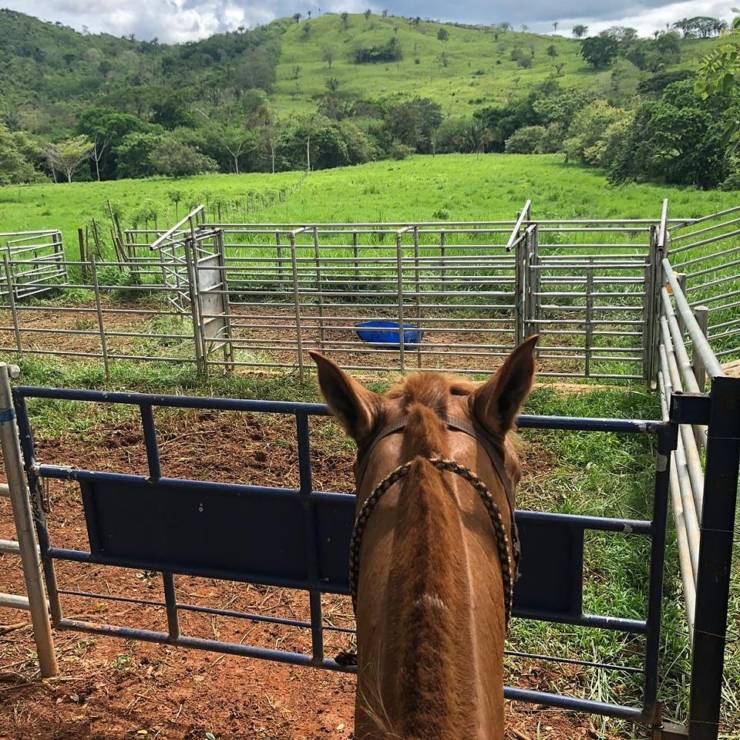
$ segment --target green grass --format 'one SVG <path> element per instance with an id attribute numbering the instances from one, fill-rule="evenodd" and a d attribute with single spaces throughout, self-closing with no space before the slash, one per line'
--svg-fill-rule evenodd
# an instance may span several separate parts
<path id="1" fill-rule="evenodd" d="M 146 214 L 150 226 L 168 227 L 192 205 L 205 202 L 208 216 L 236 222 L 429 221 L 445 216 L 450 220 L 513 219 L 527 198 L 532 198 L 534 218 L 621 217 L 659 217 L 662 198 L 670 198 L 672 216 L 699 216 L 737 204 L 737 192 L 710 192 L 651 184 L 611 185 L 596 171 L 565 164 L 561 155 L 488 155 L 416 156 L 402 162 L 384 161 L 360 166 L 315 172 L 306 178 L 303 173 L 212 175 L 175 180 L 166 179 L 126 180 L 95 183 L 50 184 L 0 187 L 0 232 L 52 228 L 63 230 L 68 255 L 77 255 L 77 228 L 96 218 L 106 243 L 110 245 L 107 201 L 120 212 L 123 226 L 144 225 Z M 182 196 L 177 209 L 172 199 L 173 192 Z"/>
<path id="2" fill-rule="evenodd" d="M 563 64 L 557 80 L 565 87 L 586 88 L 601 96 L 624 95 L 630 91 L 615 89 L 611 69 L 595 72 L 580 55 L 580 42 L 570 37 L 516 32 L 497 33 L 493 28 L 457 26 L 447 23 L 421 21 L 418 25 L 404 18 L 372 16 L 366 21 L 362 15 L 351 15 L 345 30 L 338 15 L 328 15 L 290 26 L 283 36 L 275 90 L 271 97 L 279 113 L 309 112 L 313 105 L 313 98 L 326 92 L 326 81 L 331 78 L 339 80 L 339 91 L 368 99 L 382 98 L 391 95 L 428 97 L 440 103 L 446 115 L 459 116 L 489 105 L 501 104 L 523 94 L 556 73 L 555 65 Z M 404 57 L 398 63 L 356 64 L 353 60 L 354 48 L 383 44 L 395 37 L 401 45 Z M 714 45 L 714 41 L 682 42 L 682 62 L 670 69 L 693 66 Z M 532 66 L 524 70 L 511 58 L 512 51 L 518 48 L 531 57 Z M 324 51 L 327 47 L 334 53 L 331 68 L 324 59 Z M 436 37 L 440 27 L 449 32 L 449 39 L 443 42 Z M 631 74 L 635 85 L 640 77 L 650 76 L 633 68 Z M 546 52 L 551 45 L 558 55 L 552 57 Z"/>

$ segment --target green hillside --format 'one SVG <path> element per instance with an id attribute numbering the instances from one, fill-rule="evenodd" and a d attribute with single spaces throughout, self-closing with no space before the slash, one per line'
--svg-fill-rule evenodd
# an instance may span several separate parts
<path id="1" fill-rule="evenodd" d="M 282 36 L 280 58 L 273 98 L 280 109 L 306 109 L 312 99 L 326 92 L 326 81 L 331 78 L 339 80 L 339 90 L 366 98 L 375 98 L 393 95 L 429 97 L 441 104 L 446 114 L 459 114 L 488 105 L 503 103 L 515 96 L 522 95 L 554 75 L 563 86 L 590 89 L 595 95 L 606 97 L 615 92 L 614 68 L 596 71 L 580 56 L 580 43 L 576 38 L 499 30 L 495 27 L 471 27 L 393 17 L 349 15 L 345 29 L 340 16 L 332 14 L 289 25 Z M 404 55 L 398 63 L 358 64 L 353 62 L 353 52 L 357 47 L 383 44 L 392 38 L 397 38 Z M 717 39 L 682 39 L 680 59 L 674 64 L 666 65 L 663 71 L 692 67 L 717 43 Z M 628 77 L 633 93 L 638 81 L 652 75 L 628 63 L 618 71 L 617 76 Z M 511 56 L 518 52 L 531 59 L 531 67 L 523 67 Z M 323 58 L 327 48 L 333 53 L 331 68 Z M 447 30 L 448 40 L 438 40 L 439 29 Z"/>
<path id="2" fill-rule="evenodd" d="M 584 39 L 513 31 L 510 25 L 472 26 L 372 14 L 331 14 L 303 19 L 298 14 L 254 29 L 241 28 L 194 42 L 174 44 L 83 33 L 8 10 L 0 12 L 0 185 L 41 181 L 112 180 L 159 176 L 180 177 L 211 172 L 234 173 L 324 169 L 420 154 L 453 153 L 564 153 L 570 162 L 601 168 L 612 181 L 643 180 L 710 187 L 738 188 L 740 173 L 734 134 L 738 110 L 737 31 L 718 36 L 728 25 L 720 19 L 696 17 L 651 38 L 640 38 L 634 29 L 616 27 Z"/>
<path id="3" fill-rule="evenodd" d="M 464 112 L 523 94 L 554 74 L 563 86 L 590 89 L 598 96 L 620 93 L 619 83 L 627 86 L 623 93 L 633 92 L 638 81 L 654 73 L 625 62 L 616 74 L 624 82 L 614 82 L 613 68 L 595 72 L 579 54 L 580 42 L 572 38 L 499 30 L 495 27 L 471 27 L 393 17 L 350 15 L 344 20 L 336 13 L 298 22 L 286 18 L 261 28 L 216 35 L 199 41 L 175 46 L 101 34 L 86 34 L 9 10 L 0 10 L 0 115 L 16 128 L 42 133 L 73 128 L 78 110 L 86 106 L 103 104 L 138 115 L 147 115 L 160 99 L 179 93 L 191 103 L 212 107 L 231 94 L 257 87 L 269 92 L 278 114 L 310 109 L 316 97 L 326 92 L 327 79 L 337 79 L 340 92 L 370 100 L 391 95 L 429 97 L 438 102 L 446 113 Z M 384 44 L 395 37 L 404 57 L 394 63 L 358 64 L 351 60 L 358 47 Z M 679 60 L 662 67 L 662 71 L 693 66 L 716 43 L 716 39 L 681 39 Z M 511 54 L 528 58 L 531 62 L 517 62 Z M 438 39 L 440 28 L 447 32 L 447 40 Z M 328 50 L 332 57 L 331 67 L 325 59 Z"/>

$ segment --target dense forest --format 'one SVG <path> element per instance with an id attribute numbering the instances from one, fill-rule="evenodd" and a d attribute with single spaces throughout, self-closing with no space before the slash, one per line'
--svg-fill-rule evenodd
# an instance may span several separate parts
<path id="1" fill-rule="evenodd" d="M 591 37 L 586 26 L 573 27 L 570 38 L 530 34 L 505 22 L 488 27 L 471 27 L 371 14 L 287 18 L 253 29 L 241 29 L 180 45 L 85 33 L 0 9 L 0 185 L 48 179 L 59 181 L 187 175 L 212 171 L 232 172 L 327 168 L 413 154 L 458 152 L 565 153 L 569 161 L 604 169 L 612 181 L 647 180 L 712 187 L 740 188 L 740 158 L 738 154 L 740 31 L 713 17 L 686 18 L 650 38 L 640 38 L 633 28 L 616 27 Z"/>

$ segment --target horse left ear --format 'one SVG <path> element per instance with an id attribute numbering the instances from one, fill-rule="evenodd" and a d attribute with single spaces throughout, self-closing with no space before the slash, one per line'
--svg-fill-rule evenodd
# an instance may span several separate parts
<path id="1" fill-rule="evenodd" d="M 502 437 L 512 428 L 519 410 L 530 392 L 535 372 L 534 350 L 539 337 L 535 335 L 522 342 L 506 359 L 494 376 L 475 391 L 472 398 L 472 411 L 475 418 L 491 435 Z"/>
<path id="2" fill-rule="evenodd" d="M 317 365 L 319 384 L 323 395 L 331 411 L 347 433 L 358 442 L 367 437 L 374 429 L 381 407 L 381 397 L 368 389 L 348 374 L 341 370 L 335 362 L 317 352 L 311 351 L 310 355 Z"/>

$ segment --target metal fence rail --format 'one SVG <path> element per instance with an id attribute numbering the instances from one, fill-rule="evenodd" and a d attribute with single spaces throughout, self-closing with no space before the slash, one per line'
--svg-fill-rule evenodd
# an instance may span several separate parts
<path id="1" fill-rule="evenodd" d="M 719 732 L 721 690 L 738 476 L 738 457 L 740 453 L 740 379 L 726 377 L 696 312 L 684 291 L 680 277 L 666 257 L 661 264 L 665 283 L 661 288 L 661 299 L 658 380 L 664 419 L 681 415 L 674 466 L 671 470 L 670 489 L 677 538 L 679 562 L 692 650 L 692 668 L 690 738 L 714 740 Z M 708 378 L 709 394 L 704 393 Z"/>
<path id="2" fill-rule="evenodd" d="M 324 405 L 45 388 L 15 387 L 14 396 L 31 490 L 38 497 L 43 479 L 71 480 L 79 484 L 89 540 L 89 550 L 65 546 L 65 532 L 52 531 L 39 507 L 39 538 L 54 625 L 59 628 L 208 650 L 334 670 L 353 670 L 325 654 L 324 633 L 332 628 L 322 618 L 321 594 L 349 594 L 347 556 L 355 505 L 352 494 L 316 490 L 312 481 L 310 418 L 329 414 Z M 640 706 L 616 704 L 516 687 L 505 688 L 507 698 L 588 712 L 651 724 L 657 715 L 661 594 L 669 469 L 658 464 L 655 475 L 653 516 L 645 521 L 524 511 L 516 512 L 523 543 L 522 576 L 517 587 L 514 617 L 613 630 L 643 637 L 644 694 Z M 157 409 L 199 409 L 287 415 L 294 418 L 300 480 L 295 488 L 199 481 L 168 477 L 162 471 L 156 429 Z M 43 399 L 129 405 L 138 408 L 149 471 L 145 476 L 74 468 L 42 462 L 35 453 L 28 401 Z M 115 596 L 123 601 L 161 608 L 167 613 L 167 633 L 67 617 L 63 612 L 61 596 L 106 599 L 108 595 L 66 589 L 58 577 L 55 565 L 61 561 L 161 571 L 163 599 L 143 600 L 128 596 Z M 584 535 L 588 530 L 650 539 L 649 590 L 643 619 L 584 613 L 582 583 Z M 179 598 L 175 580 L 179 574 L 251 582 L 308 591 L 311 619 L 286 619 L 192 604 Z M 295 627 L 310 632 L 312 649 L 308 653 L 185 635 L 178 614 L 192 610 Z M 659 456 L 669 459 L 676 431 L 673 422 L 531 416 L 521 416 L 517 422 L 522 428 L 655 435 Z M 553 593 L 552 578 L 558 578 L 565 590 Z M 234 535 L 241 545 L 234 550 Z"/>
<path id="3" fill-rule="evenodd" d="M 690 223 L 677 225 L 670 233 L 670 256 L 673 269 L 677 274 L 686 298 L 703 330 L 712 342 L 717 358 L 740 359 L 740 240 L 740 205 Z"/>
<path id="4" fill-rule="evenodd" d="M 15 301 L 59 289 L 67 284 L 67 274 L 64 264 L 64 246 L 61 232 L 53 230 L 22 232 L 0 232 L 0 251 L 2 255 L 2 264 L 0 264 L 0 299 Z"/>
<path id="5" fill-rule="evenodd" d="M 670 219 L 666 201 L 659 219 L 533 219 L 531 201 L 526 201 L 516 220 L 454 222 L 323 224 L 237 224 L 209 222 L 201 205 L 168 230 L 134 229 L 126 232 L 124 261 L 96 263 L 54 258 L 60 269 L 78 277 L 66 287 L 88 292 L 89 302 L 70 307 L 61 301 L 21 300 L 6 278 L 21 269 L 18 257 L 7 260 L 5 293 L 0 293 L 0 350 L 99 359 L 105 365 L 120 359 L 191 363 L 204 373 L 212 369 L 266 368 L 303 372 L 311 366 L 307 353 L 313 349 L 334 354 L 347 368 L 376 373 L 417 369 L 486 374 L 521 339 L 537 332 L 542 338 L 537 351 L 542 376 L 649 381 L 657 375 L 662 258 L 669 254 L 689 302 L 722 359 L 734 359 L 740 331 L 736 308 L 737 271 L 728 255 L 740 207 L 701 219 Z M 384 319 L 418 332 L 421 341 L 407 342 L 401 331 L 395 344 L 373 345 L 360 340 L 357 325 Z M 47 275 L 28 275 L 23 290 L 42 291 L 50 286 Z M 90 326 L 69 325 L 63 319 L 54 335 L 52 316 L 89 318 Z M 125 315 L 146 322 L 145 330 L 125 322 Z"/>

